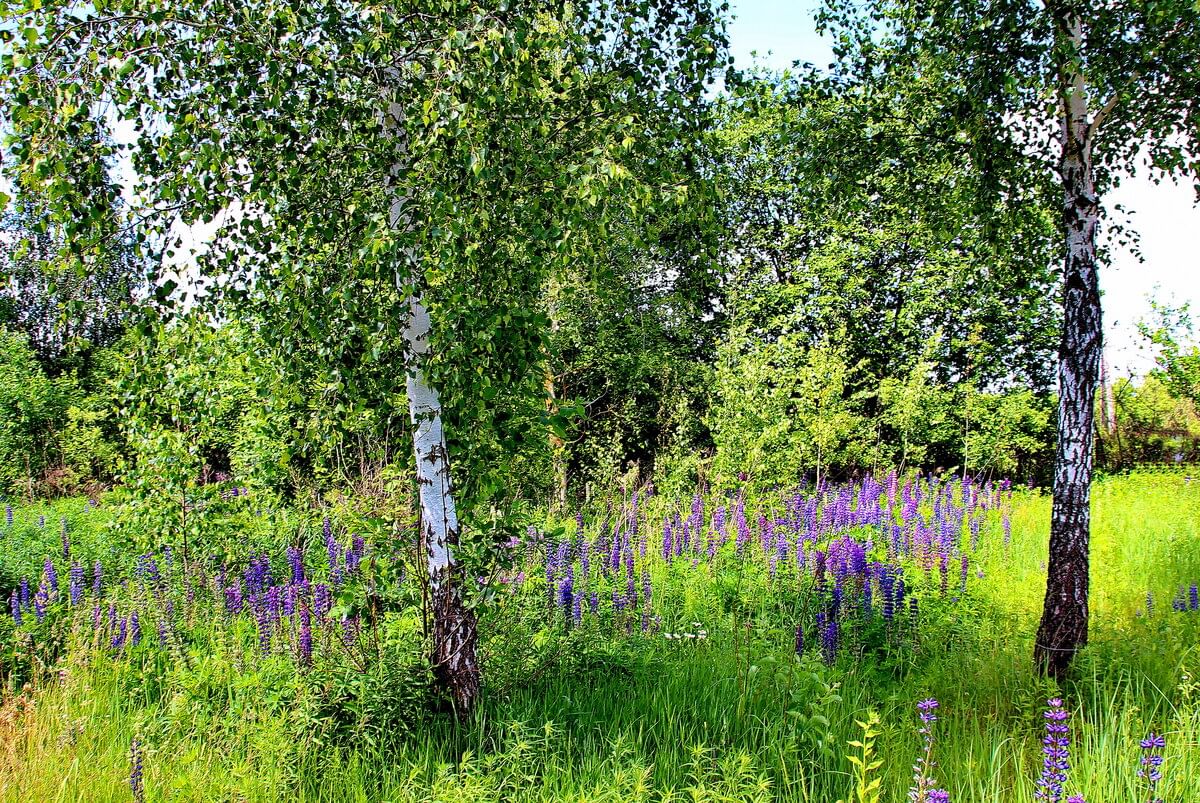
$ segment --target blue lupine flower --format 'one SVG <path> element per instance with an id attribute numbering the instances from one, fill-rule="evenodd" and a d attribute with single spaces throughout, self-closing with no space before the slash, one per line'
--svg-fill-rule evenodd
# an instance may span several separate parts
<path id="1" fill-rule="evenodd" d="M 94 564 L 93 573 L 93 593 L 98 598 L 102 595 L 102 564 L 98 559 Z"/>
<path id="2" fill-rule="evenodd" d="M 83 567 L 76 561 L 71 567 L 69 574 L 69 597 L 71 605 L 78 605 L 82 599 L 84 583 L 85 579 Z"/>
<path id="3" fill-rule="evenodd" d="M 933 734 L 933 725 L 938 719 L 935 713 L 939 706 L 937 699 L 929 698 L 919 702 L 917 706 L 921 727 L 917 730 L 922 739 L 922 751 L 917 763 L 913 767 L 913 784 L 908 791 L 908 799 L 914 803 L 946 803 L 949 799 L 948 792 L 938 788 L 933 773 L 936 763 L 932 757 L 934 741 Z"/>
<path id="4" fill-rule="evenodd" d="M 300 663 L 304 666 L 309 666 L 312 662 L 312 654 L 313 646 L 311 624 L 311 618 L 307 604 L 301 604 L 299 613 L 300 623 L 298 646 Z"/>
<path id="5" fill-rule="evenodd" d="M 44 565 L 44 581 L 48 594 L 52 596 L 57 596 L 59 589 L 59 582 L 56 570 L 54 565 L 50 558 L 46 558 Z"/>
<path id="6" fill-rule="evenodd" d="M 140 743 L 136 736 L 131 743 L 131 752 L 130 756 L 131 766 L 129 781 L 134 803 L 144 803 L 143 762 Z"/>
<path id="7" fill-rule="evenodd" d="M 291 584 L 298 585 L 303 583 L 305 578 L 303 560 L 303 554 L 299 547 L 293 545 L 288 547 L 287 551 L 288 559 L 291 570 Z"/>
<path id="8" fill-rule="evenodd" d="M 1152 732 L 1139 743 L 1143 754 L 1139 761 L 1140 768 L 1137 773 L 1138 777 L 1145 779 L 1147 787 L 1147 795 L 1148 803 L 1163 803 L 1156 795 L 1157 786 L 1162 777 L 1161 768 L 1163 761 L 1162 751 L 1165 747 L 1165 739 L 1163 735 Z"/>
<path id="9" fill-rule="evenodd" d="M 21 608 L 17 592 L 15 590 L 10 593 L 10 609 L 13 620 L 16 627 L 20 627 L 22 623 Z"/>
<path id="10" fill-rule="evenodd" d="M 140 620 L 137 611 L 133 611 L 130 615 L 129 620 L 129 644 L 133 647 L 139 646 L 141 639 L 141 633 Z"/>
<path id="11" fill-rule="evenodd" d="M 1063 790 L 1069 765 L 1069 727 L 1066 722 L 1068 713 L 1063 707 L 1061 698 L 1053 698 L 1048 701 L 1049 709 L 1044 713 L 1046 734 L 1043 740 L 1044 761 L 1042 773 L 1036 784 L 1035 798 L 1053 803 L 1058 803 L 1062 798 Z"/>

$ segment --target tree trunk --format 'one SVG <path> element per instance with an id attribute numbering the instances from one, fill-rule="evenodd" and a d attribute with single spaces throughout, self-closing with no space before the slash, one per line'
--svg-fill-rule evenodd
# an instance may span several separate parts
<path id="1" fill-rule="evenodd" d="M 413 430 L 413 443 L 420 510 L 420 537 L 426 551 L 430 602 L 433 624 L 431 663 L 437 687 L 449 695 L 460 718 L 470 714 L 479 695 L 480 673 L 477 658 L 477 624 L 474 612 L 464 604 L 459 567 L 454 554 L 461 535 L 452 489 L 449 457 L 441 417 L 442 409 L 438 393 L 425 379 L 421 363 L 429 351 L 430 316 L 419 292 L 418 262 L 412 247 L 407 247 L 396 267 L 396 290 L 408 294 L 407 324 L 404 330 L 406 358 L 406 391 Z M 392 171 L 393 182 L 402 172 L 408 149 L 402 111 L 398 104 L 389 104 L 385 124 L 396 141 L 398 160 Z M 389 222 L 393 230 L 407 233 L 413 226 L 408 196 L 393 184 Z"/>
<path id="2" fill-rule="evenodd" d="M 1035 663 L 1041 672 L 1062 679 L 1078 649 L 1087 643 L 1088 629 L 1090 490 L 1093 465 L 1094 404 L 1102 344 L 1101 311 L 1096 258 L 1096 242 L 1099 208 L 1094 186 L 1086 90 L 1083 77 L 1074 67 L 1063 77 L 1064 105 L 1062 148 L 1060 171 L 1064 194 L 1063 225 L 1066 243 L 1064 278 L 1064 313 L 1058 372 L 1059 390 L 1058 429 L 1047 584 L 1043 613 L 1035 645 Z M 1076 47 L 1083 41 L 1078 18 L 1066 18 L 1063 28 Z"/>
<path id="3" fill-rule="evenodd" d="M 440 400 L 436 391 L 427 384 L 417 360 L 428 351 L 429 315 L 420 298 L 414 295 L 410 299 L 410 315 L 405 340 L 413 360 L 409 367 L 406 386 L 411 419 L 414 426 L 413 440 L 419 490 L 421 537 L 426 549 L 433 623 L 432 667 L 437 684 L 449 694 L 460 717 L 471 711 L 479 694 L 480 674 L 477 659 L 477 632 L 475 615 L 464 603 L 458 566 L 452 550 L 458 546 L 460 533 L 451 486 L 450 466 L 442 424 Z"/>

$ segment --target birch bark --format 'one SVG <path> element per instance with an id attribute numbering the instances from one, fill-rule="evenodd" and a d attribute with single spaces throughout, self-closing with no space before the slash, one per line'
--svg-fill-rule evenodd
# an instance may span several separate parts
<path id="1" fill-rule="evenodd" d="M 477 657 L 477 623 L 474 613 L 464 604 L 459 566 L 454 555 L 461 533 L 452 488 L 450 463 L 442 422 L 442 407 L 438 393 L 426 380 L 421 364 L 430 351 L 430 316 L 420 294 L 417 255 L 411 247 L 405 247 L 396 270 L 396 285 L 402 294 L 407 293 L 407 323 L 403 332 L 406 357 L 406 391 L 411 419 L 420 511 L 420 537 L 426 556 L 433 628 L 431 663 L 438 686 L 449 695 L 460 718 L 471 712 L 479 695 L 480 675 Z M 400 188 L 397 179 L 406 166 L 407 148 L 402 108 L 395 104 L 388 105 L 388 131 L 396 140 L 397 160 L 392 169 L 393 181 L 389 223 L 393 231 L 408 232 L 413 226 L 409 198 Z"/>
<path id="2" fill-rule="evenodd" d="M 1095 190 L 1091 148 L 1094 132 L 1089 117 L 1087 86 L 1077 63 L 1066 58 L 1061 79 L 1064 91 L 1061 164 L 1066 259 L 1064 269 L 1064 314 L 1058 374 L 1059 393 L 1058 428 L 1046 596 L 1035 648 L 1035 662 L 1041 671 L 1062 678 L 1077 650 L 1088 642 L 1090 508 L 1090 484 L 1092 479 L 1095 396 L 1102 346 L 1101 312 L 1096 253 L 1099 205 Z M 1081 20 L 1072 14 L 1061 21 L 1072 51 L 1078 53 L 1083 41 Z"/>

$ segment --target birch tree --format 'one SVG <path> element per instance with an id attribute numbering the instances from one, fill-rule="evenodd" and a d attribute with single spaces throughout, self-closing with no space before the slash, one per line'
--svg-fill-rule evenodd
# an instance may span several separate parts
<path id="1" fill-rule="evenodd" d="M 430 648 L 434 674 L 461 715 L 471 709 L 480 693 L 475 620 L 467 598 L 460 542 L 472 510 L 501 492 L 481 443 L 500 443 L 502 399 L 537 388 L 547 326 L 535 302 L 547 272 L 588 259 L 585 233 L 604 232 L 609 209 L 669 203 L 683 191 L 666 166 L 643 156 L 647 130 L 672 130 L 685 143 L 701 128 L 703 90 L 723 56 L 720 11 L 704 1 L 604 0 L 579 6 L 553 2 L 278 0 L 249 4 L 234 0 L 128 0 L 83 2 L 8 3 L 10 39 L 1 64 L 10 160 L 5 163 L 18 190 L 37 191 L 78 242 L 94 237 L 87 198 L 58 167 L 71 156 L 73 128 L 96 115 L 135 134 L 110 147 L 129 174 L 137 243 L 149 258 L 162 258 L 182 247 L 177 228 L 202 222 L 218 225 L 213 242 L 197 259 L 205 300 L 222 299 L 259 315 L 281 355 L 304 353 L 324 366 L 324 394 L 354 405 L 365 366 L 394 365 L 393 372 L 368 371 L 380 397 L 408 407 L 434 622 Z M 158 277 L 158 297 L 177 302 L 198 288 Z"/>
<path id="2" fill-rule="evenodd" d="M 878 138 L 881 159 L 893 138 L 920 138 L 927 146 L 969 155 L 981 175 L 980 204 L 1019 192 L 1022 174 L 1031 168 L 1055 180 L 1059 192 L 1062 324 L 1058 364 L 1058 426 L 1047 586 L 1043 613 L 1036 640 L 1035 663 L 1043 672 L 1062 677 L 1088 633 L 1090 495 L 1093 461 L 1094 405 L 1102 345 L 1102 326 L 1099 272 L 1106 256 L 1097 244 L 1105 192 L 1124 176 L 1142 168 L 1157 176 L 1200 178 L 1200 115 L 1200 9 L 1192 1 L 1087 3 L 1082 0 L 940 0 L 918 3 L 905 0 L 870 0 L 865 5 L 831 0 L 818 19 L 835 40 L 837 89 L 860 102 L 860 123 L 879 133 L 890 125 L 895 133 Z M 886 105 L 888 118 L 875 114 Z M 907 98 L 897 111 L 896 98 Z"/>

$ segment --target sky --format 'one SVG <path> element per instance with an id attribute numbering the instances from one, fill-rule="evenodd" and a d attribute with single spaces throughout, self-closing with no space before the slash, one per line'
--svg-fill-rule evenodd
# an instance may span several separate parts
<path id="1" fill-rule="evenodd" d="M 1129 219 L 1140 238 L 1143 263 L 1128 251 L 1113 244 L 1113 262 L 1101 270 L 1107 363 L 1112 375 L 1141 374 L 1154 365 L 1152 357 L 1137 332 L 1137 322 L 1150 314 L 1150 296 L 1174 306 L 1189 303 L 1200 314 L 1200 220 L 1200 206 L 1194 205 L 1195 194 L 1190 184 L 1178 185 L 1167 182 L 1156 186 L 1145 174 L 1127 178 L 1104 201 L 1110 209 L 1119 204 L 1131 213 Z M 812 17 L 819 4 L 810 0 L 730 0 L 734 17 L 729 27 L 731 50 L 739 67 L 756 63 L 780 71 L 798 60 L 824 67 L 833 59 L 828 42 L 817 34 Z"/>

